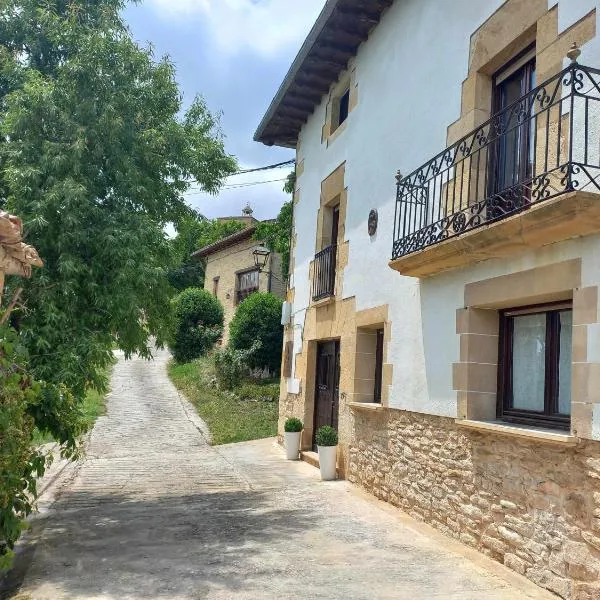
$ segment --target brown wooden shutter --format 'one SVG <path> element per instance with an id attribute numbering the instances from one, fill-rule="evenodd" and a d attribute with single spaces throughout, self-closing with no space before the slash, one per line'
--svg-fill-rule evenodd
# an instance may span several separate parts
<path id="1" fill-rule="evenodd" d="M 291 377 L 292 373 L 293 344 L 293 341 L 289 341 L 285 343 L 284 354 L 283 377 Z"/>

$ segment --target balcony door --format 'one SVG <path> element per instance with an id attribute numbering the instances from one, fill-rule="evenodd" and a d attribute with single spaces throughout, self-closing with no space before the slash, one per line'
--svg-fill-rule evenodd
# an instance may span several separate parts
<path id="1" fill-rule="evenodd" d="M 339 204 L 331 208 L 326 208 L 328 211 L 325 231 L 330 231 L 329 237 L 323 237 L 323 243 L 328 243 L 315 256 L 312 289 L 312 297 L 314 302 L 334 295 L 336 274 L 337 248 L 337 242 L 339 230 Z"/>
<path id="2" fill-rule="evenodd" d="M 498 116 L 493 120 L 491 133 L 498 137 L 491 147 L 490 156 L 488 218 L 496 218 L 504 215 L 506 211 L 523 206 L 530 201 L 530 183 L 533 173 L 535 119 L 532 119 L 532 108 L 530 100 L 527 96 L 535 85 L 535 49 L 531 49 L 512 61 L 496 74 L 493 79 L 493 114 Z"/>
<path id="3" fill-rule="evenodd" d="M 339 229 L 339 205 L 335 205 L 332 210 L 331 244 L 332 250 L 330 281 L 331 289 L 333 290 L 335 283 L 335 279 L 337 256 L 337 244 Z"/>

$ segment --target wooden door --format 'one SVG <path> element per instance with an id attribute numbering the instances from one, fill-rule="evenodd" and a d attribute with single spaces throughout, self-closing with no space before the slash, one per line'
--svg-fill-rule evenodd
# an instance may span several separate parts
<path id="1" fill-rule="evenodd" d="M 318 343 L 316 365 L 316 379 L 313 440 L 313 447 L 316 451 L 316 445 L 314 437 L 318 428 L 324 425 L 330 425 L 337 430 L 338 424 L 339 400 L 340 356 L 339 347 L 339 340 Z"/>

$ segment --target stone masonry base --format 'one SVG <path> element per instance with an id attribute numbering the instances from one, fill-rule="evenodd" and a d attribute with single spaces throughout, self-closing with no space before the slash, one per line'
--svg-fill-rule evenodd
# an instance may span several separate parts
<path id="1" fill-rule="evenodd" d="M 414 517 L 430 524 L 447 534 L 499 561 L 567 600 L 600 600 L 600 442 L 583 442 L 574 448 L 498 435 L 465 430 L 450 419 L 396 410 L 387 410 L 376 414 L 357 411 L 354 418 L 354 436 L 349 449 L 348 479 L 381 499 L 399 507 Z"/>

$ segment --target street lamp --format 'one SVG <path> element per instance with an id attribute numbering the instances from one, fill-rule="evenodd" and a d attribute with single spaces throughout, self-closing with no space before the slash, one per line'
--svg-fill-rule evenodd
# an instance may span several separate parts
<path id="1" fill-rule="evenodd" d="M 254 262 L 259 271 L 263 271 L 266 266 L 268 260 L 271 253 L 269 249 L 264 246 L 259 246 L 254 249 L 252 253 L 254 258 Z"/>
<path id="2" fill-rule="evenodd" d="M 264 272 L 267 263 L 271 252 L 268 248 L 262 245 L 258 245 L 252 252 L 255 266 L 256 266 L 259 273 Z M 288 284 L 284 281 L 279 277 L 271 270 L 269 270 L 269 277 L 274 279 L 281 283 L 285 286 Z M 270 283 L 269 288 L 270 290 Z"/>

